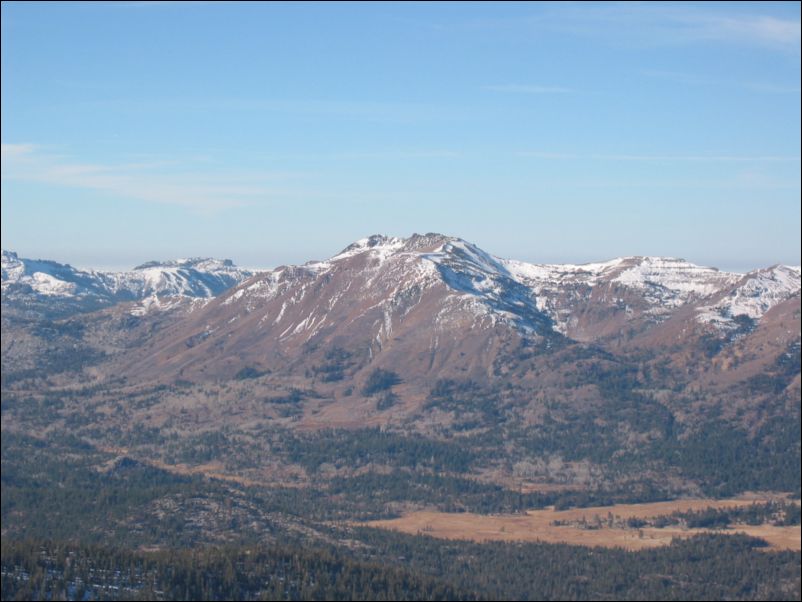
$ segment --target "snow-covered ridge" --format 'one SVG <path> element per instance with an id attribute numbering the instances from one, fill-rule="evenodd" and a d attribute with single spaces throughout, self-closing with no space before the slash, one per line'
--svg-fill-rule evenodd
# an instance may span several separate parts
<path id="1" fill-rule="evenodd" d="M 507 270 L 518 279 L 534 283 L 541 282 L 558 282 L 566 279 L 579 280 L 594 283 L 604 274 L 621 264 L 626 258 L 617 258 L 606 262 L 602 262 L 582 264 L 535 264 L 509 259 L 500 260 Z"/>
<path id="2" fill-rule="evenodd" d="M 729 292 L 715 303 L 699 308 L 697 319 L 701 322 L 725 326 L 738 316 L 746 316 L 756 321 L 772 308 L 800 292 L 800 266 L 777 265 L 766 269 L 753 271 L 743 276 Z"/>
<path id="3" fill-rule="evenodd" d="M 124 301 L 138 301 L 154 297 L 171 297 L 212 298 L 251 277 L 253 272 L 236 267 L 230 260 L 220 260 L 208 258 L 198 258 L 161 262 L 148 262 L 129 271 L 115 272 L 76 269 L 71 266 L 53 261 L 22 259 L 14 252 L 2 250 L 2 286 L 3 298 L 23 301 L 30 296 L 62 299 L 92 301 L 92 307 Z"/>
<path id="4" fill-rule="evenodd" d="M 329 260 L 334 261 L 343 259 L 366 252 L 391 253 L 397 250 L 403 246 L 406 240 L 402 238 L 392 237 L 381 235 L 374 235 L 358 240 L 348 246 Z"/>
<path id="5" fill-rule="evenodd" d="M 502 260 L 487 253 L 478 247 L 459 238 L 443 237 L 439 241 L 435 235 L 425 235 L 426 243 L 422 244 L 420 240 L 413 241 L 413 245 L 426 250 L 435 245 L 435 250 L 418 252 L 420 258 L 435 265 L 443 281 L 463 297 L 471 301 L 476 313 L 490 316 L 494 322 L 497 318 L 512 323 L 526 331 L 538 332 L 551 327 L 552 320 L 540 307 L 534 290 L 524 282 L 514 277 Z"/>
<path id="6" fill-rule="evenodd" d="M 696 265 L 681 259 L 653 257 L 630 258 L 631 265 L 624 267 L 612 281 L 632 287 L 662 287 L 688 297 L 695 296 L 699 298 L 709 296 L 728 284 L 732 284 L 740 278 L 739 274 L 723 272 L 713 268 Z"/>
<path id="7" fill-rule="evenodd" d="M 133 268 L 134 271 L 139 270 L 157 268 L 192 268 L 205 271 L 224 271 L 228 269 L 237 269 L 232 260 L 228 259 L 204 258 L 189 258 L 185 259 L 181 259 L 162 261 L 150 261 Z"/>
<path id="8" fill-rule="evenodd" d="M 375 235 L 358 240 L 328 260 L 307 263 L 299 267 L 312 277 L 325 274 L 346 262 L 353 267 L 352 260 L 362 257 L 357 264 L 360 271 L 381 274 L 383 279 L 391 274 L 406 286 L 425 286 L 432 278 L 445 283 L 459 296 L 471 302 L 477 311 L 495 315 L 514 316 L 516 323 L 535 330 L 549 320 L 559 332 L 567 332 L 571 317 L 581 304 L 600 302 L 628 310 L 633 301 L 654 320 L 661 320 L 683 305 L 702 301 L 735 284 L 743 275 L 697 265 L 678 258 L 633 256 L 586 264 L 535 264 L 496 257 L 460 238 L 431 233 L 403 238 Z M 592 296 L 593 290 L 604 286 L 602 298 Z M 369 282 L 379 282 L 374 277 Z"/>
<path id="9" fill-rule="evenodd" d="M 141 265 L 128 272 L 103 273 L 114 292 L 128 292 L 138 299 L 154 295 L 207 298 L 214 297 L 252 276 L 254 272 L 236 267 L 231 260 L 221 260 L 209 258 L 196 258 L 162 262 L 150 262 Z"/>
<path id="10" fill-rule="evenodd" d="M 583 284 L 591 287 L 607 282 L 634 289 L 657 289 L 670 294 L 672 301 L 687 302 L 691 297 L 701 298 L 711 295 L 725 286 L 735 283 L 742 275 L 693 264 L 682 259 L 657 257 L 630 256 L 617 258 L 604 262 L 577 265 L 569 264 L 532 264 L 511 260 L 501 260 L 510 273 L 538 288 L 551 285 L 568 283 Z"/>
<path id="11" fill-rule="evenodd" d="M 357 241 L 327 261 L 309 263 L 302 267 L 313 273 L 324 273 L 339 263 L 363 254 L 370 259 L 366 269 L 378 269 L 398 257 L 415 258 L 419 261 L 406 261 L 406 265 L 434 264 L 445 282 L 459 293 L 472 297 L 484 307 L 506 312 L 511 309 L 519 314 L 523 311 L 533 316 L 535 309 L 549 316 L 557 330 L 564 332 L 577 303 L 590 303 L 595 288 L 604 287 L 603 301 L 626 308 L 633 299 L 640 299 L 643 310 L 655 320 L 662 320 L 681 306 L 713 300 L 740 282 L 746 276 L 691 263 L 683 259 L 667 257 L 633 256 L 615 258 L 608 261 L 583 264 L 536 264 L 496 257 L 461 239 L 437 234 L 416 235 L 406 239 L 375 234 Z M 765 273 L 737 294 L 727 308 L 715 307 L 715 315 L 722 319 L 742 314 L 758 317 L 798 289 L 798 268 L 780 266 L 755 273 Z M 766 275 L 771 270 L 779 270 L 778 274 Z"/>
<path id="12" fill-rule="evenodd" d="M 508 319 L 525 328 L 537 330 L 549 323 L 560 332 L 568 333 L 577 314 L 597 305 L 636 316 L 646 314 L 649 320 L 661 321 L 686 304 L 698 308 L 699 322 L 724 324 L 741 314 L 757 319 L 778 303 L 799 292 L 800 267 L 777 266 L 745 275 L 721 271 L 675 258 L 632 256 L 585 264 L 536 264 L 497 257 L 460 238 L 431 233 L 404 238 L 374 235 L 356 241 L 328 260 L 278 268 L 241 287 L 235 288 L 256 273 L 236 266 L 229 260 L 195 258 L 146 263 L 124 272 L 80 270 L 52 261 L 21 259 L 14 253 L 3 250 L 2 273 L 3 300 L 23 300 L 34 297 L 41 301 L 87 299 L 106 305 L 123 301 L 138 301 L 143 310 L 172 307 L 171 303 L 158 302 L 158 297 L 214 298 L 231 289 L 231 294 L 222 301 L 226 305 L 242 302 L 250 308 L 287 290 L 293 290 L 293 297 L 303 297 L 308 286 L 319 278 L 330 278 L 339 270 L 345 290 L 353 284 L 355 273 L 360 275 L 363 298 L 392 304 L 393 298 L 409 289 L 424 290 L 433 285 L 445 283 L 452 291 L 455 299 L 475 307 L 478 314 Z"/>
<path id="13" fill-rule="evenodd" d="M 90 295 L 97 295 L 102 296 L 107 294 L 106 286 L 98 272 L 86 271 L 79 270 L 67 265 L 48 260 L 34 260 L 19 258 L 17 254 L 3 249 L 2 254 L 2 291 L 4 296 L 13 290 L 20 289 L 48 297 L 74 297 Z"/>

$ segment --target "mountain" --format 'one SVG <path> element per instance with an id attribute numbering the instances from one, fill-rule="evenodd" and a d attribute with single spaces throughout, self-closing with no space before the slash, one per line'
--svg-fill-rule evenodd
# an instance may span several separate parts
<path id="1" fill-rule="evenodd" d="M 326 364 L 325 355 L 335 349 L 348 353 L 352 365 L 394 366 L 413 374 L 415 379 L 461 376 L 488 377 L 504 369 L 504 355 L 523 345 L 539 349 L 580 342 L 609 346 L 635 345 L 646 342 L 659 325 L 685 315 L 696 335 L 725 338 L 745 320 L 757 320 L 774 306 L 799 297 L 799 268 L 780 266 L 742 275 L 699 266 L 676 258 L 630 257 L 586 265 L 539 265 L 498 258 L 461 239 L 429 233 L 404 239 L 376 235 L 357 241 L 329 260 L 276 268 L 231 289 L 154 339 L 139 360 L 131 357 L 134 371 L 141 370 L 150 377 L 205 374 L 228 379 L 245 366 L 261 370 L 315 370 L 315 362 Z"/>
<path id="2" fill-rule="evenodd" d="M 628 257 L 581 265 L 534 264 L 499 258 L 460 238 L 431 233 L 403 238 L 375 235 L 357 241 L 330 259 L 255 273 L 235 267 L 230 260 L 194 259 L 146 263 L 126 272 L 83 271 L 55 262 L 23 259 L 3 250 L 2 289 L 4 309 L 64 318 L 76 312 L 92 312 L 93 319 L 127 316 L 145 317 L 155 309 L 175 315 L 136 322 L 148 335 L 135 337 L 138 348 L 125 353 L 115 368 L 134 378 L 171 379 L 231 378 L 243 369 L 297 374 L 330 370 L 331 375 L 364 378 L 363 367 L 390 367 L 408 374 L 409 382 L 425 382 L 439 378 L 490 378 L 509 371 L 509 356 L 527 347 L 540 353 L 579 343 L 617 351 L 659 349 L 679 367 L 692 360 L 699 348 L 723 350 L 752 330 L 777 306 L 788 305 L 791 317 L 799 301 L 800 267 L 777 266 L 744 274 L 729 273 L 672 258 Z M 793 336 L 774 332 L 763 347 L 786 347 Z M 332 355 L 343 355 L 344 369 L 332 367 Z M 681 350 L 669 352 L 682 339 Z"/>
<path id="3" fill-rule="evenodd" d="M 582 265 L 531 264 L 497 257 L 460 238 L 431 233 L 403 238 L 375 235 L 354 242 L 330 259 L 251 273 L 212 259 L 149 263 L 124 273 L 81 271 L 52 262 L 30 262 L 5 253 L 3 267 L 3 389 L 12 409 L 4 426 L 42 420 L 31 404 L 58 403 L 58 421 L 104 449 L 126 444 L 135 457 L 169 464 L 182 456 L 192 465 L 217 462 L 233 471 L 227 477 L 257 482 L 291 481 L 304 485 L 315 479 L 354 478 L 377 468 L 357 449 L 378 443 L 372 427 L 420 451 L 422 467 L 443 451 L 454 473 L 502 486 L 589 488 L 642 496 L 732 492 L 748 489 L 797 490 L 799 478 L 800 350 L 800 267 L 776 266 L 744 274 L 728 273 L 679 259 L 635 256 Z M 330 474 L 322 478 L 309 457 L 332 458 Z M 359 460 L 342 460 L 347 449 Z M 311 442 L 304 433 L 322 433 Z"/>
<path id="4" fill-rule="evenodd" d="M 658 322 L 683 305 L 708 296 L 738 280 L 740 275 L 719 271 L 714 268 L 701 267 L 680 259 L 653 257 L 623 257 L 606 262 L 581 265 L 536 265 L 515 261 L 505 261 L 509 269 L 543 299 L 543 307 L 553 318 L 559 330 L 574 339 L 587 341 L 610 335 L 617 336 L 636 323 L 646 324 Z"/>
<path id="5" fill-rule="evenodd" d="M 6 306 L 23 311 L 39 310 L 55 315 L 64 315 L 79 311 L 91 311 L 122 302 L 142 301 L 148 298 L 176 297 L 211 298 L 252 277 L 252 272 L 237 267 L 229 260 L 198 258 L 162 262 L 152 261 L 125 272 L 108 272 L 78 269 L 49 260 L 34 260 L 21 258 L 14 252 L 2 250 L 2 300 Z M 146 306 L 153 306 L 153 299 Z"/>
<path id="6" fill-rule="evenodd" d="M 403 239 L 375 236 L 358 241 L 328 260 L 277 268 L 225 293 L 151 342 L 135 369 L 143 368 L 151 378 L 173 373 L 185 378 L 191 373 L 230 377 L 245 365 L 256 369 L 305 368 L 310 361 L 325 363 L 325 355 L 342 349 L 353 365 L 405 363 L 415 372 L 449 371 L 457 345 L 477 376 L 487 370 L 492 350 L 521 335 L 536 341 L 563 337 L 553 330 L 549 316 L 540 311 L 530 289 L 516 279 L 494 258 L 465 241 L 431 233 Z"/>

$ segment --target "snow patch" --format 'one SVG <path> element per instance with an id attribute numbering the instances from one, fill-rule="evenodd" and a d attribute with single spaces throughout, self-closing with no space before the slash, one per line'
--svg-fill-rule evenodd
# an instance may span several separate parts
<path id="1" fill-rule="evenodd" d="M 741 282 L 727 295 L 716 303 L 698 309 L 697 320 L 703 323 L 712 323 L 726 328 L 736 316 L 746 316 L 757 321 L 776 305 L 799 293 L 800 289 L 800 266 L 791 266 L 779 265 L 768 269 L 751 272 L 742 278 Z"/>

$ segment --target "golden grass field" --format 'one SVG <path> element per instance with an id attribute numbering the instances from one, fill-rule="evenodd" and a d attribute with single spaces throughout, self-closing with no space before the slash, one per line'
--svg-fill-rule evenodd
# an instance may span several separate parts
<path id="1" fill-rule="evenodd" d="M 372 521 L 359 524 L 413 534 L 423 534 L 446 539 L 464 539 L 476 541 L 534 541 L 592 546 L 619 547 L 636 550 L 669 544 L 674 537 L 683 538 L 711 531 L 707 529 L 685 529 L 675 526 L 660 529 L 647 527 L 641 529 L 609 527 L 605 524 L 609 514 L 621 519 L 654 517 L 678 511 L 701 510 L 709 507 L 726 508 L 749 505 L 753 503 L 781 499 L 786 496 L 766 494 L 753 494 L 725 500 L 703 499 L 692 499 L 663 502 L 580 508 L 558 511 L 552 509 L 534 510 L 518 515 L 481 515 L 470 513 L 448 513 L 433 511 L 417 511 L 396 519 Z M 770 525 L 737 525 L 724 533 L 743 533 L 764 539 L 772 550 L 800 550 L 800 526 L 781 527 Z M 597 517 L 603 523 L 599 528 L 589 529 L 576 525 L 555 525 L 555 520 L 573 523 L 584 519 L 590 524 L 598 524 Z"/>

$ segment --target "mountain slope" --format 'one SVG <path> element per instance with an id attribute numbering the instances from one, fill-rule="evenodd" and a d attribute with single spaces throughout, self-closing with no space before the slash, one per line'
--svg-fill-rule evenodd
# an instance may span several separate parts
<path id="1" fill-rule="evenodd" d="M 490 370 L 493 349 L 509 338 L 528 337 L 540 341 L 561 336 L 552 331 L 550 318 L 539 310 L 530 289 L 513 278 L 499 262 L 469 243 L 455 238 L 432 234 L 400 239 L 375 236 L 358 241 L 327 261 L 277 268 L 227 292 L 156 340 L 135 366 L 153 377 L 177 370 L 184 376 L 201 373 L 230 377 L 245 365 L 266 369 L 292 369 L 295 365 L 318 360 L 335 348 L 343 348 L 356 365 L 365 365 L 375 357 L 380 364 L 410 364 L 410 370 L 437 373 L 449 370 L 452 356 L 456 353 L 468 358 L 471 373 Z"/>
<path id="2" fill-rule="evenodd" d="M 656 491 L 690 493 L 797 487 L 799 471 L 800 319 L 799 269 L 780 266 L 743 275 L 697 266 L 678 259 L 630 257 L 581 266 L 538 265 L 500 259 L 459 238 L 429 233 L 401 239 L 376 235 L 355 242 L 330 259 L 261 272 L 213 297 L 213 282 L 184 278 L 201 264 L 149 264 L 115 277 L 103 295 L 140 295 L 140 301 L 113 304 L 96 311 L 28 319 L 7 310 L 12 295 L 3 295 L 3 373 L 4 425 L 33 424 L 40 428 L 63 427 L 109 449 L 127 445 L 139 455 L 173 465 L 179 457 L 200 471 L 234 470 L 233 477 L 251 482 L 363 477 L 384 492 L 398 480 L 395 470 L 410 471 L 428 491 L 431 466 L 442 466 L 471 478 L 502 484 L 616 489 L 628 498 L 652 498 Z M 47 295 L 33 288 L 30 275 L 9 257 L 8 288 L 43 305 L 80 296 L 77 283 L 70 294 Z M 83 276 L 56 264 L 29 269 L 74 284 Z M 152 295 L 157 290 L 188 291 L 203 297 Z M 207 272 L 236 270 L 213 261 Z M 397 458 L 397 445 L 418 451 Z"/>
<path id="3" fill-rule="evenodd" d="M 507 260 L 505 264 L 511 272 L 541 297 L 543 309 L 551 315 L 559 331 L 574 339 L 588 341 L 611 336 L 620 336 L 631 330 L 661 321 L 678 308 L 688 303 L 708 296 L 736 282 L 739 275 L 695 265 L 680 259 L 652 257 L 623 257 L 606 262 L 581 265 L 536 265 Z"/>
<path id="4" fill-rule="evenodd" d="M 439 378 L 491 379 L 519 372 L 517 379 L 524 383 L 534 379 L 536 358 L 580 341 L 623 354 L 662 353 L 684 380 L 700 377 L 715 355 L 730 348 L 735 339 L 747 335 L 764 314 L 784 303 L 792 310 L 799 305 L 799 269 L 782 266 L 741 275 L 698 266 L 678 259 L 631 257 L 587 265 L 538 265 L 497 258 L 459 238 L 427 233 L 404 239 L 375 235 L 353 243 L 329 260 L 278 268 L 231 289 L 149 341 L 145 350 L 126 357 L 122 371 L 136 378 L 175 379 L 231 378 L 242 370 L 325 377 L 324 383 L 355 378 L 359 384 L 376 367 L 395 371 L 402 375 L 413 398 Z M 762 334 L 775 342 L 761 346 L 764 365 L 774 362 L 799 335 Z M 714 308 L 724 307 L 714 324 L 706 318 Z M 788 329 L 787 320 L 777 322 L 776 328 Z M 770 319 L 760 332 L 772 330 Z"/>

